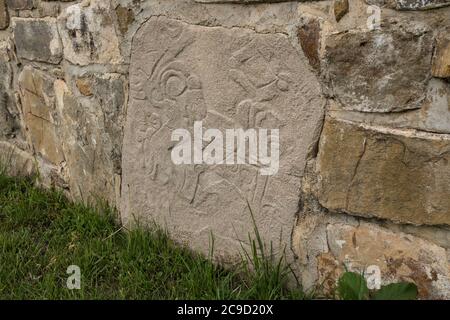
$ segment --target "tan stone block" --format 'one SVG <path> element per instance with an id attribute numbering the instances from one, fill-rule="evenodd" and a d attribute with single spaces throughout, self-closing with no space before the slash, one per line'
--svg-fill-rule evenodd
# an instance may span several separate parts
<path id="1" fill-rule="evenodd" d="M 86 90 L 80 89 L 80 83 L 75 81 L 82 93 L 90 93 L 91 99 L 79 99 L 79 95 L 74 95 L 63 80 L 58 80 L 53 84 L 56 97 L 56 107 L 59 120 L 57 131 L 62 143 L 62 148 L 66 157 L 65 170 L 72 198 L 89 203 L 95 202 L 99 199 L 107 201 L 111 206 L 116 206 L 120 195 L 117 191 L 117 185 L 120 180 L 121 168 L 122 120 L 126 92 L 124 79 L 121 75 L 105 73 L 84 75 L 81 79 L 88 82 Z"/>
<path id="2" fill-rule="evenodd" d="M 418 287 L 420 299 L 450 299 L 450 267 L 447 255 L 447 250 L 434 242 L 416 235 L 403 232 L 398 229 L 380 225 L 377 221 L 351 217 L 345 214 L 329 214 L 310 207 L 311 203 L 307 202 L 299 218 L 298 223 L 293 232 L 293 249 L 299 258 L 298 262 L 303 286 L 307 290 L 315 289 L 318 294 L 322 293 L 328 296 L 334 296 L 338 279 L 347 270 L 364 275 L 371 289 L 375 289 L 380 286 L 403 281 L 415 283 Z M 415 227 L 419 230 L 424 227 Z"/>
<path id="3" fill-rule="evenodd" d="M 442 37 L 437 39 L 435 53 L 433 60 L 432 69 L 432 74 L 434 77 L 445 78 L 450 78 L 450 37 Z"/>
<path id="4" fill-rule="evenodd" d="M 52 18 L 19 18 L 15 17 L 11 19 L 12 23 L 14 39 L 18 57 L 23 59 L 42 62 L 47 62 L 53 64 L 58 64 L 62 59 L 63 48 L 57 27 L 56 19 Z"/>
<path id="5" fill-rule="evenodd" d="M 54 107 L 53 78 L 37 70 L 30 67 L 26 67 L 19 76 L 19 83 L 22 105 L 23 116 L 29 139 L 35 151 L 54 164 L 57 165 L 64 161 L 64 156 L 59 139 L 56 132 L 55 125 L 52 114 Z"/>
<path id="6" fill-rule="evenodd" d="M 32 9 L 36 6 L 34 6 L 33 0 L 6 0 L 8 7 L 13 10 L 23 10 Z"/>
<path id="7" fill-rule="evenodd" d="M 335 97 L 342 105 L 343 109 L 364 112 L 383 112 L 402 111 L 420 108 L 425 98 L 425 93 L 430 77 L 430 63 L 432 56 L 434 37 L 430 30 L 414 29 L 414 24 L 410 22 L 403 27 L 393 24 L 385 26 L 380 30 L 369 31 L 353 30 L 349 32 L 331 33 L 325 40 L 325 52 L 324 59 L 327 66 L 326 74 L 329 79 L 329 84 Z"/>
<path id="8" fill-rule="evenodd" d="M 35 163 L 34 159 L 32 155 L 20 149 L 11 143 L 4 141 L 0 141 L 0 171 L 7 174 L 11 176 L 27 176 L 31 175 L 35 173 Z"/>
<path id="9" fill-rule="evenodd" d="M 9 17 L 6 5 L 5 0 L 0 0 L 0 30 L 6 29 L 9 25 Z"/>
<path id="10" fill-rule="evenodd" d="M 448 299 L 450 295 L 450 270 L 445 249 L 432 243 L 413 236 L 389 231 L 374 224 L 362 223 L 357 227 L 337 223 L 339 224 L 328 224 L 327 229 L 328 242 L 330 247 L 330 253 L 321 256 L 322 262 L 327 257 L 327 261 L 334 263 L 342 269 L 345 264 L 352 271 L 367 272 L 367 269 L 379 269 L 381 278 L 381 285 L 401 281 L 413 282 L 417 284 L 420 298 L 437 299 Z M 333 268 L 325 269 L 319 270 L 322 278 L 336 279 L 336 273 Z M 330 255 L 335 258 L 330 260 Z"/>
<path id="11" fill-rule="evenodd" d="M 364 123 L 370 125 L 407 129 L 415 129 L 423 131 L 438 133 L 450 133 L 450 84 L 446 83 L 444 79 L 432 78 L 429 83 L 426 92 L 426 99 L 420 109 L 411 110 L 404 112 L 380 113 L 368 113 L 353 111 L 345 111 L 334 101 L 330 100 L 330 106 L 328 114 L 332 117 L 359 123 Z"/>
<path id="12" fill-rule="evenodd" d="M 321 204 L 328 209 L 363 216 L 372 216 L 404 223 L 437 225 L 442 224 L 450 225 L 450 176 L 449 172 L 450 150 L 450 136 L 409 130 L 399 130 L 359 125 L 354 123 L 328 118 L 325 123 L 320 143 L 317 163 L 318 183 L 318 197 Z"/>
<path id="13" fill-rule="evenodd" d="M 0 139 L 6 139 L 20 136 L 21 134 L 19 122 L 19 114 L 14 97 L 14 91 L 12 87 L 13 83 L 13 68 L 10 59 L 10 55 L 11 51 L 9 41 L 0 41 L 0 76 L 1 74 L 0 83 Z"/>

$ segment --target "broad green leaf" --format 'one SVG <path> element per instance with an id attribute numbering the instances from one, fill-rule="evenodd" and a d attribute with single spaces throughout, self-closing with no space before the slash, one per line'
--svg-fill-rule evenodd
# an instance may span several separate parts
<path id="1" fill-rule="evenodd" d="M 366 281 L 362 275 L 352 272 L 345 272 L 341 277 L 338 282 L 337 292 L 339 297 L 343 300 L 364 300 L 368 299 L 369 293 Z"/>
<path id="2" fill-rule="evenodd" d="M 381 287 L 381 289 L 374 294 L 374 300 L 413 300 L 417 299 L 418 290 L 416 285 L 412 283 L 408 283 L 402 282 L 404 283 L 397 283 L 391 284 Z"/>

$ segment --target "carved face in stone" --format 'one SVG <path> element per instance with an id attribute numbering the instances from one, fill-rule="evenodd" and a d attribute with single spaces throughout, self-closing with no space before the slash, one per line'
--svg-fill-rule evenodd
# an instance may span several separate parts
<path id="1" fill-rule="evenodd" d="M 147 96 L 153 106 L 162 110 L 171 121 L 180 123 L 176 120 L 181 118 L 185 121 L 184 126 L 192 126 L 194 121 L 202 120 L 206 115 L 206 106 L 203 96 L 201 83 L 197 75 L 189 71 L 188 67 L 180 61 L 174 61 L 156 71 L 154 77 L 147 88 Z"/>

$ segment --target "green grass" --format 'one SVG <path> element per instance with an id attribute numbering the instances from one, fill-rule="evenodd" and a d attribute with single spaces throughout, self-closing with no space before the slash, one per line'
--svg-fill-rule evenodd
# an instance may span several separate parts
<path id="1" fill-rule="evenodd" d="M 304 297 L 300 289 L 288 290 L 286 284 L 290 272 L 283 259 L 275 260 L 269 255 L 263 254 L 262 244 L 257 233 L 257 238 L 249 252 L 242 252 L 243 262 L 235 267 L 226 269 L 212 263 L 207 259 L 173 243 L 165 233 L 158 229 L 125 231 L 115 222 L 114 211 L 107 208 L 96 209 L 69 202 L 61 193 L 35 188 L 31 179 L 13 178 L 0 174 L 0 299 L 299 299 Z M 68 275 L 66 271 L 69 265 L 78 265 L 81 270 L 81 290 L 69 290 L 66 286 Z"/>

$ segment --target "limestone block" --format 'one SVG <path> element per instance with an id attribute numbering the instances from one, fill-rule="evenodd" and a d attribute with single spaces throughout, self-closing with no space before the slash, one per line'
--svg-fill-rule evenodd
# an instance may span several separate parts
<path id="1" fill-rule="evenodd" d="M 13 33 L 18 57 L 34 61 L 46 62 L 54 64 L 58 64 L 62 58 L 62 44 L 58 32 L 55 18 L 45 18 L 41 19 L 27 18 L 12 18 Z"/>
<path id="2" fill-rule="evenodd" d="M 448 0 L 397 0 L 395 1 L 396 7 L 396 9 L 401 10 L 426 10 L 431 9 L 438 8 L 450 5 L 450 1 Z"/>
<path id="3" fill-rule="evenodd" d="M 53 84 L 54 78 L 40 71 L 27 66 L 21 73 L 19 77 L 19 84 L 22 106 L 23 117 L 29 139 L 33 147 L 34 151 L 55 165 L 57 165 L 64 161 L 64 156 L 56 130 L 56 122 L 54 116 L 55 112 Z"/>
<path id="4" fill-rule="evenodd" d="M 18 112 L 13 100 L 11 84 L 13 74 L 9 59 L 9 49 L 7 41 L 0 41 L 0 76 L 1 74 L 0 83 L 0 139 L 13 138 L 16 134 L 19 127 L 18 122 Z"/>
<path id="5" fill-rule="evenodd" d="M 0 170 L 1 172 L 11 176 L 27 176 L 31 175 L 35 173 L 35 162 L 33 157 L 28 153 L 20 149 L 11 143 L 4 141 L 0 141 Z"/>
<path id="6" fill-rule="evenodd" d="M 312 213 L 308 213 L 302 216 L 294 233 L 294 245 L 300 257 L 309 257 L 302 260 L 304 277 L 310 276 L 314 283 L 322 285 L 322 290 L 327 294 L 333 294 L 337 280 L 346 268 L 350 271 L 364 274 L 370 285 L 374 289 L 378 285 L 384 285 L 401 281 L 414 282 L 418 287 L 420 299 L 450 299 L 450 271 L 446 250 L 434 243 L 409 234 L 394 232 L 375 223 L 354 220 L 332 215 Z"/>
<path id="7" fill-rule="evenodd" d="M 319 184 L 318 197 L 321 204 L 328 209 L 363 216 L 372 216 L 403 223 L 433 225 L 450 224 L 450 178 L 448 167 L 450 151 L 450 136 L 410 130 L 389 129 L 384 127 L 374 127 L 328 118 L 325 123 L 319 147 L 317 162 L 317 171 Z"/>
<path id="8" fill-rule="evenodd" d="M 118 37 L 115 30 L 114 21 L 114 10 L 111 8 L 110 1 L 96 0 L 91 0 L 88 7 L 82 3 L 72 5 L 66 8 L 59 18 L 59 29 L 64 47 L 64 58 L 74 64 L 83 65 L 87 65 L 93 63 L 117 64 L 122 62 L 122 58 L 120 53 Z"/>
<path id="9" fill-rule="evenodd" d="M 9 25 L 9 17 L 6 5 L 5 0 L 0 0 L 0 30 L 6 29 Z"/>
<path id="10" fill-rule="evenodd" d="M 426 97 L 420 109 L 413 110 L 397 113 L 367 113 L 352 111 L 343 111 L 340 106 L 336 106 L 334 102 L 330 102 L 330 110 L 329 115 L 336 118 L 373 125 L 383 126 L 397 128 L 406 128 L 438 133 L 450 133 L 450 85 L 440 79 L 431 79 L 426 90 Z"/>
<path id="11" fill-rule="evenodd" d="M 266 242 L 272 241 L 276 250 L 289 246 L 291 232 L 298 206 L 301 177 L 308 152 L 315 139 L 323 114 L 324 103 L 317 80 L 309 70 L 308 61 L 293 46 L 284 34 L 260 34 L 246 28 L 202 27 L 162 17 L 153 17 L 141 27 L 133 40 L 130 72 L 130 100 L 128 108 L 123 149 L 122 218 L 125 223 L 133 223 L 134 217 L 143 222 L 155 221 L 169 229 L 174 238 L 204 252 L 208 252 L 211 233 L 215 236 L 215 252 L 217 256 L 227 257 L 239 253 L 241 241 L 248 242 L 248 236 L 254 230 L 249 206 L 254 214 L 260 233 Z M 194 121 L 203 121 L 204 129 L 263 128 L 280 130 L 280 170 L 274 176 L 262 176 L 256 166 L 246 164 L 236 165 L 174 165 L 171 158 L 171 150 L 176 143 L 170 140 L 173 129 L 182 128 L 191 130 Z"/>
<path id="12" fill-rule="evenodd" d="M 106 74 L 83 75 L 84 85 L 89 86 L 89 99 L 82 99 L 83 93 L 76 95 L 63 80 L 57 80 L 54 85 L 56 96 L 58 114 L 61 122 L 57 129 L 62 141 L 62 147 L 66 156 L 66 164 L 67 180 L 73 198 L 87 202 L 92 202 L 99 198 L 108 201 L 112 207 L 116 205 L 120 190 L 121 158 L 121 149 L 123 136 L 121 115 L 123 115 L 125 104 L 125 81 L 120 75 L 104 73 Z M 77 77 L 69 72 L 70 79 Z M 78 79 L 73 81 L 78 84 Z"/>
<path id="13" fill-rule="evenodd" d="M 408 30 L 408 28 L 384 27 L 380 30 L 368 32 L 362 31 L 355 31 L 333 34 L 326 38 L 326 51 L 325 58 L 330 84 L 337 100 L 341 102 L 344 109 L 367 112 L 391 112 L 419 108 L 425 98 L 426 87 L 430 77 L 430 64 L 433 48 L 433 36 L 431 32 L 427 31 Z"/>
<path id="14" fill-rule="evenodd" d="M 433 58 L 432 70 L 432 74 L 434 77 L 445 78 L 450 78 L 450 37 L 447 33 L 447 35 L 438 38 L 436 44 L 436 49 L 435 54 Z"/>
<path id="15" fill-rule="evenodd" d="M 34 1 L 32 0 L 6 0 L 8 8 L 14 10 L 20 10 L 33 9 L 34 7 Z"/>
<path id="16" fill-rule="evenodd" d="M 395 9 L 401 11 L 424 11 L 432 9 L 436 9 L 448 6 L 450 5 L 450 0 L 365 0 L 366 3 L 370 5 L 374 5 L 391 9 Z M 435 13 L 435 11 L 432 12 Z"/>
<path id="17" fill-rule="evenodd" d="M 429 298 L 450 298 L 450 276 L 446 250 L 434 244 L 416 237 L 400 233 L 394 233 L 368 223 L 362 223 L 357 227 L 340 224 L 328 224 L 327 233 L 331 253 L 337 261 L 347 261 L 351 268 L 362 269 L 369 266 L 378 266 L 386 282 L 407 281 L 417 282 L 421 296 Z"/>

